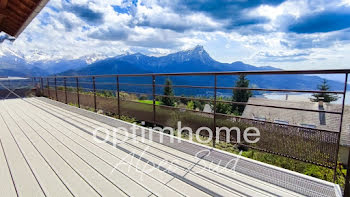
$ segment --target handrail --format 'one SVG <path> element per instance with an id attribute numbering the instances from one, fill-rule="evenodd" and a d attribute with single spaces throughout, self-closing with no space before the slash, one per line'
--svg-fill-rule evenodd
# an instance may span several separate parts
<path id="1" fill-rule="evenodd" d="M 229 90 L 243 90 L 262 91 L 281 92 L 285 92 L 304 93 L 320 93 L 337 94 L 341 95 L 344 93 L 341 91 L 329 91 L 309 90 L 305 90 L 285 89 L 276 89 L 256 88 L 251 88 L 233 87 L 216 87 L 216 89 Z M 186 88 L 205 89 L 215 89 L 215 86 L 201 86 L 181 85 L 172 85 L 173 88 Z M 147 86 L 152 88 L 153 84 L 144 84 L 126 83 L 119 83 L 119 85 L 136 86 Z M 96 82 L 96 85 L 115 85 L 115 83 L 108 83 Z M 155 84 L 156 87 L 166 87 L 166 85 L 162 84 Z M 88 84 L 92 85 L 94 83 L 92 82 L 81 82 L 81 84 Z M 75 82 L 67 82 L 67 84 L 75 84 Z"/>
<path id="2" fill-rule="evenodd" d="M 94 77 L 98 78 L 105 77 L 117 77 L 115 76 L 124 77 L 135 77 L 150 76 L 150 77 L 154 75 L 157 76 L 186 76 L 190 75 L 193 76 L 214 75 L 238 75 L 242 74 L 251 75 L 266 75 L 287 74 L 343 74 L 350 73 L 350 69 L 331 69 L 327 70 L 282 70 L 250 71 L 240 71 L 218 72 L 195 72 L 173 73 L 155 73 L 133 74 L 121 74 L 101 75 L 97 75 L 65 76 L 48 76 L 48 78 L 73 78 L 77 77 L 82 78 L 89 78 Z"/>

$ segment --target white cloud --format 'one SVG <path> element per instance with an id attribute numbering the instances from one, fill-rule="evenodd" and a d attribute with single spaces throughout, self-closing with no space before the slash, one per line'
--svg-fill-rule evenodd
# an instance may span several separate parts
<path id="1" fill-rule="evenodd" d="M 340 4 L 341 5 L 350 6 L 350 0 L 342 0 Z"/>
<path id="2" fill-rule="evenodd" d="M 289 0 L 279 5 L 262 5 L 250 10 L 247 16 L 254 17 L 263 17 L 269 19 L 268 23 L 256 24 L 248 24 L 238 28 L 227 29 L 231 20 L 219 19 L 203 12 L 187 11 L 182 12 L 171 7 L 175 5 L 174 1 L 144 0 L 138 1 L 136 7 L 131 1 L 117 0 L 112 1 L 90 0 L 73 0 L 74 5 L 84 6 L 95 13 L 103 13 L 103 20 L 97 24 L 89 22 L 86 17 L 74 13 L 69 9 L 70 4 L 63 0 L 51 0 L 48 4 L 14 43 L 5 41 L 1 46 L 0 51 L 6 47 L 23 54 L 30 60 L 34 60 L 41 56 L 49 59 L 74 58 L 94 54 L 104 54 L 112 56 L 128 52 L 141 52 L 157 56 L 192 47 L 198 44 L 204 45 L 213 58 L 224 62 L 241 61 L 255 65 L 262 66 L 269 65 L 287 69 L 326 68 L 335 65 L 335 68 L 345 68 L 350 59 L 347 54 L 350 49 L 350 44 L 346 36 L 347 32 L 341 31 L 326 33 L 318 33 L 305 35 L 288 32 L 288 25 L 302 16 L 318 11 L 343 6 L 350 6 L 349 0 L 330 1 L 320 0 L 315 1 L 297 0 Z M 124 13 L 117 13 L 112 6 L 118 6 L 128 11 Z"/>

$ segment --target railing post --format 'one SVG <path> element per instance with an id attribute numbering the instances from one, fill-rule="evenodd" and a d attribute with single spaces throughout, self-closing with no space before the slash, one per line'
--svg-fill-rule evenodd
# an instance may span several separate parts
<path id="1" fill-rule="evenodd" d="M 213 106 L 214 110 L 213 119 L 213 146 L 215 149 L 216 139 L 216 110 L 217 94 L 217 76 L 218 75 L 214 74 L 214 102 Z"/>
<path id="2" fill-rule="evenodd" d="M 120 105 L 121 105 L 120 100 L 120 91 L 119 80 L 119 76 L 118 74 L 116 78 L 117 86 L 117 93 L 118 107 L 118 118 L 120 119 L 121 118 Z"/>
<path id="3" fill-rule="evenodd" d="M 80 101 L 79 88 L 79 81 L 78 77 L 76 77 L 76 81 L 77 95 L 77 102 L 79 109 L 80 107 Z"/>
<path id="4" fill-rule="evenodd" d="M 340 121 L 338 136 L 337 146 L 336 157 L 335 163 L 334 172 L 333 182 L 335 182 L 337 175 L 337 166 L 339 150 L 341 134 L 342 130 L 343 120 L 345 104 L 345 100 L 347 89 L 348 73 L 346 73 L 345 77 L 343 93 L 342 104 L 341 114 Z M 349 168 L 348 171 L 349 173 Z M 348 189 L 350 189 L 349 187 Z"/>
<path id="5" fill-rule="evenodd" d="M 156 94 L 155 88 L 155 84 L 156 80 L 155 75 L 152 75 L 152 87 L 153 103 L 153 123 L 156 124 L 156 98 L 155 94 Z"/>
<path id="6" fill-rule="evenodd" d="M 44 95 L 44 90 L 43 79 L 41 76 L 40 80 L 41 90 L 41 95 Z"/>
<path id="7" fill-rule="evenodd" d="M 68 104 L 67 92 L 67 88 L 66 81 L 67 80 L 65 76 L 64 81 L 64 85 L 65 99 L 65 104 Z"/>
<path id="8" fill-rule="evenodd" d="M 50 92 L 49 79 L 48 77 L 47 79 L 47 83 L 48 95 L 49 99 L 51 97 Z"/>
<path id="9" fill-rule="evenodd" d="M 54 80 L 55 90 L 56 101 L 58 101 L 58 97 L 57 84 L 57 79 L 55 76 Z"/>
<path id="10" fill-rule="evenodd" d="M 94 100 L 94 111 L 97 112 L 97 108 L 96 97 L 96 90 L 95 77 L 92 77 L 93 81 L 93 86 Z"/>
<path id="11" fill-rule="evenodd" d="M 350 197 L 350 152 L 349 150 L 348 156 L 348 160 L 347 171 L 345 179 L 345 180 L 344 197 Z M 343 97 L 343 99 L 342 112 L 344 109 L 345 101 L 345 97 L 347 90 L 348 73 L 347 72 L 345 79 L 346 77 L 345 82 L 345 93 Z M 342 116 L 341 120 L 342 122 L 342 118 L 343 118 Z M 339 148 L 339 143 L 338 146 Z"/>
<path id="12" fill-rule="evenodd" d="M 344 197 L 350 197 L 350 151 L 348 157 L 348 162 L 347 171 L 345 179 Z"/>

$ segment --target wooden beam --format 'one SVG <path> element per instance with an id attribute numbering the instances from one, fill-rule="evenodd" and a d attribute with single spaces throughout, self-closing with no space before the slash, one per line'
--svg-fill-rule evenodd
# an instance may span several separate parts
<path id="1" fill-rule="evenodd" d="M 16 26 L 20 26 L 24 23 L 17 22 L 19 21 L 12 19 L 14 18 L 8 17 L 7 17 L 5 21 L 4 19 L 4 24 L 6 21 L 6 24 L 10 24 L 9 23 Z"/>
<path id="2" fill-rule="evenodd" d="M 19 16 L 24 19 L 26 19 L 29 14 L 24 11 L 17 6 L 10 3 L 9 5 L 8 3 L 8 8 L 11 12 L 15 13 Z"/>
<path id="3" fill-rule="evenodd" d="M 33 11 L 33 9 L 29 7 L 25 4 L 22 2 L 18 0 L 12 0 L 8 2 L 8 7 L 15 7 L 20 10 L 24 12 L 28 15 Z"/>
<path id="4" fill-rule="evenodd" d="M 23 23 L 26 21 L 20 16 L 13 12 L 9 11 L 8 16 L 10 18 L 11 18 L 17 22 L 22 24 Z"/>
<path id="5" fill-rule="evenodd" d="M 0 25 L 0 31 L 3 31 L 12 36 L 16 35 L 15 34 L 15 29 L 12 28 L 8 26 L 2 25 Z"/>
<path id="6" fill-rule="evenodd" d="M 9 30 L 12 32 L 15 32 L 13 31 L 17 29 L 16 28 L 12 26 L 9 26 L 4 23 L 1 24 L 1 29 L 2 29 L 6 30 L 4 29 Z"/>
<path id="7" fill-rule="evenodd" d="M 31 9 L 35 9 L 35 7 L 37 4 L 31 0 L 18 0 L 23 4 L 27 6 L 27 7 Z"/>
<path id="8" fill-rule="evenodd" d="M 50 0 L 33 0 L 37 3 L 36 4 L 31 13 L 32 14 L 30 14 L 25 18 L 25 22 L 17 32 L 16 30 L 15 37 L 18 37 L 21 32 L 26 28 L 33 19 L 42 9 L 47 3 Z"/>
<path id="9" fill-rule="evenodd" d="M 10 35 L 10 36 L 14 37 L 16 30 L 17 29 L 9 28 L 11 27 L 1 25 L 0 28 L 1 31 L 6 32 L 6 34 Z"/>
<path id="10" fill-rule="evenodd" d="M 21 25 L 22 24 L 17 24 L 13 23 L 13 21 L 8 20 L 4 20 L 2 24 L 3 26 L 7 26 L 14 29 L 18 29 Z"/>
<path id="11" fill-rule="evenodd" d="M 6 9 L 0 9 L 0 17 L 7 17 L 9 15 L 9 11 Z"/>
<path id="12" fill-rule="evenodd" d="M 7 7 L 8 1 L 9 0 L 0 0 L 0 9 L 5 9 Z"/>
<path id="13" fill-rule="evenodd" d="M 9 0 L 0 0 L 0 11 L 3 11 L 3 13 L 0 12 L 0 25 L 1 25 L 4 19 L 5 18 L 6 18 L 7 13 L 5 11 L 7 7 L 8 1 Z"/>
<path id="14" fill-rule="evenodd" d="M 11 12 L 7 9 L 2 9 L 4 10 L 0 10 L 0 17 L 1 19 L 5 19 L 6 17 L 6 21 L 10 21 L 12 25 L 13 24 L 20 26 L 24 23 L 24 20 L 20 17 L 15 14 L 16 13 Z M 4 20 L 3 22 L 5 22 Z"/>
<path id="15" fill-rule="evenodd" d="M 3 31 L 13 36 L 17 37 L 27 26 L 37 14 L 46 4 L 49 0 L 0 0 L 0 31 Z"/>

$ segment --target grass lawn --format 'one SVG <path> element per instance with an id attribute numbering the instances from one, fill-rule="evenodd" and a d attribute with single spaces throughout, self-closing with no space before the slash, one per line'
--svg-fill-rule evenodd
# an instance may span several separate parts
<path id="1" fill-rule="evenodd" d="M 135 100 L 138 102 L 148 104 L 153 104 L 153 101 L 151 100 Z M 156 105 L 161 105 L 161 102 L 160 101 L 156 101 Z"/>

